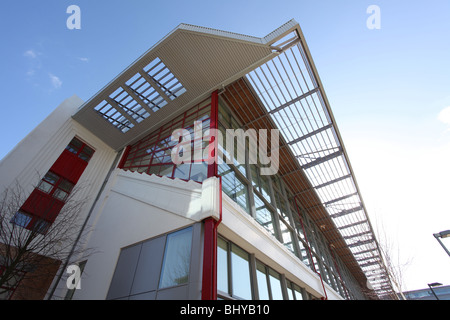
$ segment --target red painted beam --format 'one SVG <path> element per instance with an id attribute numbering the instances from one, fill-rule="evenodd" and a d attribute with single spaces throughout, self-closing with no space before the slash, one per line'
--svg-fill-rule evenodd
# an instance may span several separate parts
<path id="1" fill-rule="evenodd" d="M 204 241 L 203 264 L 202 289 L 202 300 L 217 300 L 217 229 L 222 217 L 222 200 L 221 179 L 218 175 L 217 158 L 217 142 L 214 136 L 211 136 L 209 142 L 209 151 L 208 168 L 207 177 L 219 177 L 220 181 L 220 198 L 219 207 L 220 213 L 220 218 L 217 222 L 214 218 L 208 218 L 204 220 Z M 210 129 L 218 129 L 218 91 L 212 92 L 211 101 Z"/>

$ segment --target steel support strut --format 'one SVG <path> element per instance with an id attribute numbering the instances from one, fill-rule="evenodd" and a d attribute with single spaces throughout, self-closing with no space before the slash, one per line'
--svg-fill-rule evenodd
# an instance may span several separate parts
<path id="1" fill-rule="evenodd" d="M 210 127 L 211 133 L 209 140 L 209 147 L 208 172 L 207 178 L 216 177 L 220 178 L 219 193 L 219 220 L 210 217 L 204 220 L 204 228 L 203 239 L 204 243 L 203 254 L 202 294 L 202 300 L 217 300 L 217 235 L 218 237 L 217 229 L 222 219 L 222 182 L 221 178 L 218 174 L 217 159 L 217 152 L 218 142 L 212 132 L 218 128 L 218 91 L 212 92 L 211 101 Z"/>

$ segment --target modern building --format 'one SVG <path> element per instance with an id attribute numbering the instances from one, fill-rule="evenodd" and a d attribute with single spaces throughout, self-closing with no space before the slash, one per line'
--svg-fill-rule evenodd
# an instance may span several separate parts
<path id="1" fill-rule="evenodd" d="M 54 225 L 64 218 L 69 199 L 82 203 L 81 209 L 69 216 L 77 216 L 76 237 L 68 239 L 71 249 L 67 257 L 54 261 L 58 266 L 42 286 L 42 299 L 330 299 L 395 299 L 395 294 L 341 137 L 323 87 L 299 24 L 291 20 L 263 38 L 183 24 L 168 34 L 86 102 L 75 96 L 67 99 L 10 152 L 0 163 L 1 187 L 5 191 L 15 183 L 23 187 L 26 198 L 7 222 L 25 230 L 49 236 Z M 14 299 L 22 284 L 18 278 L 6 298 Z M 80 266 L 81 278 L 68 271 L 75 265 Z M 39 266 L 29 267 L 27 272 L 39 271 Z"/>

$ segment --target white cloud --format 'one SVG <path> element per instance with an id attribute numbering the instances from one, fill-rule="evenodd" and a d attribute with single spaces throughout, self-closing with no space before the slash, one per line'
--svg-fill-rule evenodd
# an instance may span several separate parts
<path id="1" fill-rule="evenodd" d="M 62 83 L 63 82 L 59 79 L 60 78 L 52 74 L 49 74 L 50 79 L 52 84 L 55 89 L 57 89 L 61 87 Z"/>
<path id="2" fill-rule="evenodd" d="M 450 125 L 450 106 L 449 106 L 440 111 L 440 113 L 438 115 L 438 120 L 446 124 Z"/>
<path id="3" fill-rule="evenodd" d="M 35 51 L 31 50 L 27 50 L 24 54 L 24 56 L 28 57 L 33 59 L 37 57 L 37 55 Z"/>
<path id="4" fill-rule="evenodd" d="M 81 61 L 85 62 L 89 62 L 89 58 L 83 57 L 81 57 L 77 58 Z"/>

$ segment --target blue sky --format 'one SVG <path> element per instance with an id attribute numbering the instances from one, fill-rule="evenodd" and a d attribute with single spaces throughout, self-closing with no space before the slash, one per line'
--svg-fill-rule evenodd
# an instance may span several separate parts
<path id="1" fill-rule="evenodd" d="M 319 1 L 287 0 L 272 1 L 236 0 L 220 1 L 208 0 L 173 1 L 115 0 L 27 1 L 19 0 L 4 4 L 0 13 L 0 30 L 2 39 L 0 84 L 2 95 L 0 106 L 3 118 L 1 127 L 0 158 L 4 156 L 39 123 L 65 99 L 75 94 L 87 100 L 154 44 L 181 23 L 186 23 L 262 37 L 293 18 L 300 23 L 331 105 L 372 220 L 380 221 L 402 261 L 411 260 L 403 275 L 405 289 L 418 289 L 437 281 L 450 286 L 450 260 L 431 234 L 450 228 L 449 207 L 445 200 L 449 198 L 450 113 L 441 112 L 450 105 L 450 2 L 437 0 L 428 2 L 364 0 Z M 81 30 L 68 30 L 66 8 L 73 3 L 81 8 Z M 381 10 L 381 30 L 369 30 L 366 25 L 368 5 L 378 5 Z"/>

